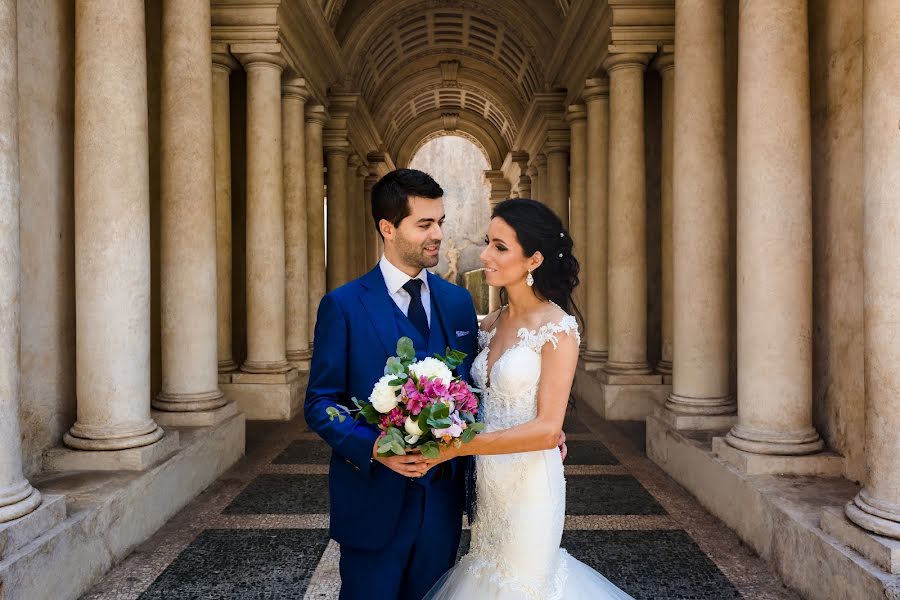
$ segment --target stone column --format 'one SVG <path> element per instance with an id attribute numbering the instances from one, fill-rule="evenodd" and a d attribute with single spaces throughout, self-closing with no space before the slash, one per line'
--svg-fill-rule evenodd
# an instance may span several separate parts
<path id="1" fill-rule="evenodd" d="M 511 186 L 506 180 L 501 170 L 488 170 L 484 172 L 484 178 L 490 187 L 489 198 L 489 209 L 492 213 L 494 207 L 499 203 L 508 198 L 511 190 Z M 488 308 L 491 313 L 501 307 L 500 287 L 489 286 Z"/>
<path id="2" fill-rule="evenodd" d="M 237 370 L 238 366 L 233 355 L 232 294 L 232 189 L 230 115 L 230 72 L 239 65 L 224 48 L 221 52 L 213 52 L 212 72 L 215 170 L 216 235 L 217 251 L 217 307 L 218 373 L 229 373 Z"/>
<path id="3" fill-rule="evenodd" d="M 652 65 L 659 72 L 662 82 L 661 157 L 661 324 L 661 358 L 657 365 L 656 372 L 667 375 L 672 375 L 673 333 L 673 254 L 672 250 L 673 204 L 672 198 L 673 172 L 673 115 L 674 93 L 674 54 L 670 51 L 659 54 Z"/>
<path id="4" fill-rule="evenodd" d="M 363 163 L 358 154 L 353 153 L 348 157 L 347 178 L 347 216 L 348 220 L 347 229 L 347 258 L 348 262 L 347 271 L 347 281 L 357 278 L 363 261 L 360 257 L 360 253 L 364 253 L 365 249 L 360 236 L 364 235 L 362 224 L 362 212 L 361 208 L 362 196 L 362 183 L 358 176 L 358 170 Z"/>
<path id="5" fill-rule="evenodd" d="M 742 4 L 739 19 L 737 214 L 737 291 L 738 421 L 725 440 L 738 450 L 767 455 L 802 455 L 820 451 L 824 445 L 812 424 L 812 271 L 811 158 L 809 68 L 806 0 L 764 0 Z"/>
<path id="6" fill-rule="evenodd" d="M 856 524 L 879 535 L 900 539 L 900 361 L 900 278 L 900 202 L 897 195 L 900 188 L 900 139 L 897 134 L 897 99 L 900 95 L 900 18 L 896 3 L 891 0 L 866 0 L 864 12 L 864 72 L 863 93 L 864 129 L 864 249 L 866 434 L 868 474 L 864 488 L 846 508 L 846 514 Z"/>
<path id="7" fill-rule="evenodd" d="M 587 115 L 586 138 L 586 231 L 590 232 L 591 242 L 585 246 L 586 280 L 585 296 L 586 300 L 586 349 L 584 355 L 585 365 L 588 370 L 598 369 L 605 364 L 608 356 L 608 305 L 607 282 L 608 264 L 607 260 L 608 220 L 609 104 L 609 82 L 605 79 L 587 79 L 582 95 L 586 108 Z"/>
<path id="8" fill-rule="evenodd" d="M 218 386 L 216 265 L 217 255 L 215 170 L 209 4 L 192 0 L 164 0 L 162 14 L 161 105 L 160 124 L 160 198 L 161 345 L 162 389 L 152 404 L 158 410 L 182 413 L 213 410 L 227 403 Z M 185 415 L 193 421 L 195 416 Z"/>
<path id="9" fill-rule="evenodd" d="M 0 257 L 0 306 L 4 306 L 0 313 L 0 523 L 5 523 L 31 513 L 42 503 L 42 496 L 24 477 L 22 462 L 21 433 L 19 423 L 19 338 L 20 334 L 19 311 L 20 294 L 19 193 L 17 34 L 16 0 L 0 0 Z"/>
<path id="10" fill-rule="evenodd" d="M 549 191 L 547 200 L 548 204 L 561 219 L 564 227 L 568 230 L 569 218 L 569 153 L 566 147 L 550 147 L 547 152 L 547 178 Z"/>
<path id="11" fill-rule="evenodd" d="M 537 177 L 538 183 L 533 189 L 533 191 L 536 195 L 536 199 L 549 204 L 548 189 L 548 159 L 541 149 L 541 153 L 535 158 L 535 165 L 537 169 Z"/>
<path id="12" fill-rule="evenodd" d="M 308 370 L 311 357 L 309 346 L 309 306 L 308 277 L 309 264 L 308 253 L 308 241 L 305 121 L 305 104 L 310 92 L 303 78 L 291 78 L 282 85 L 283 145 L 284 179 L 286 306 L 286 357 L 290 365 L 300 370 Z"/>
<path id="13" fill-rule="evenodd" d="M 371 270 L 380 259 L 381 255 L 381 238 L 375 227 L 371 211 L 372 206 L 371 199 L 372 188 L 379 179 L 379 177 L 370 175 L 364 178 L 364 192 L 365 206 L 364 204 L 365 218 L 364 223 L 365 231 L 367 266 Z"/>
<path id="14" fill-rule="evenodd" d="M 282 147 L 281 76 L 285 63 L 279 55 L 265 53 L 252 53 L 239 55 L 247 75 L 247 230 L 246 234 L 247 304 L 247 358 L 241 369 L 249 373 L 284 373 L 292 369 L 286 359 L 285 325 L 285 233 Z"/>
<path id="15" fill-rule="evenodd" d="M 646 207 L 644 135 L 644 87 L 643 76 L 649 54 L 611 54 L 603 64 L 610 77 L 609 188 L 608 291 L 609 354 L 604 370 L 610 374 L 639 375 L 651 372 L 647 359 L 647 310 Z"/>
<path id="16" fill-rule="evenodd" d="M 161 439 L 164 433 L 150 416 L 150 248 L 148 126 L 144 3 L 106 0 L 79 0 L 75 5 L 74 200 L 76 335 L 76 377 L 77 421 L 62 439 L 67 446 L 80 450 L 123 450 L 148 446 Z M 91 452 L 92 459 L 111 458 L 119 453 Z"/>
<path id="17" fill-rule="evenodd" d="M 325 224 L 325 193 L 323 153 L 323 127 L 329 117 L 322 105 L 306 106 L 305 116 L 306 130 L 305 140 L 306 146 L 306 158 L 308 257 L 309 264 L 308 275 L 309 316 L 308 327 L 311 344 L 313 340 L 318 307 L 326 289 Z"/>
<path id="18" fill-rule="evenodd" d="M 537 199 L 535 196 L 537 195 L 539 186 L 539 180 L 537 168 L 533 163 L 530 167 L 529 165 L 525 171 L 526 175 L 524 178 L 520 178 L 519 188 L 520 192 L 520 197 L 533 199 Z M 523 191 L 523 186 L 522 179 L 527 179 L 526 186 Z"/>
<path id="19" fill-rule="evenodd" d="M 574 294 L 575 302 L 584 317 L 586 309 L 586 280 L 588 276 L 588 267 L 586 259 L 587 235 L 586 202 L 586 161 L 587 157 L 586 149 L 587 113 L 584 104 L 573 104 L 568 107 L 566 119 L 570 127 L 570 177 L 569 230 L 574 242 L 573 252 L 581 267 L 579 275 L 581 281 Z M 586 331 L 582 322 L 582 331 Z M 583 344 L 587 342 L 585 334 Z"/>
<path id="20" fill-rule="evenodd" d="M 348 187 L 347 183 L 349 150 L 347 145 L 332 145 L 326 148 L 327 172 L 327 268 L 326 272 L 327 288 L 330 291 L 349 281 L 349 234 Z"/>
<path id="21" fill-rule="evenodd" d="M 673 264 L 672 299 L 674 344 L 678 351 L 674 356 L 673 390 L 668 399 L 667 408 L 676 413 L 692 415 L 720 415 L 734 413 L 734 398 L 729 389 L 729 359 L 731 352 L 729 305 L 729 219 L 727 171 L 724 24 L 724 0 L 693 1 L 679 0 L 676 6 L 676 52 L 679 67 L 675 69 L 673 125 L 674 148 L 671 193 L 672 253 L 668 255 Z"/>
<path id="22" fill-rule="evenodd" d="M 357 210 L 358 237 L 354 240 L 354 244 L 360 245 L 357 253 L 359 261 L 358 276 L 365 274 L 375 263 L 369 260 L 368 244 L 369 236 L 368 232 L 371 228 L 368 225 L 371 218 L 367 209 L 368 205 L 368 196 L 365 189 L 365 181 L 369 175 L 369 169 L 365 164 L 361 164 L 357 169 L 356 178 L 356 188 L 358 192 L 355 199 Z"/>

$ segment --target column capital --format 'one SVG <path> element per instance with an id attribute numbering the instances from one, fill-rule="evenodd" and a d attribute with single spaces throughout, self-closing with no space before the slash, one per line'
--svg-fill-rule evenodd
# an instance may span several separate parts
<path id="1" fill-rule="evenodd" d="M 357 176 L 361 178 L 367 178 L 370 172 L 368 167 L 365 163 L 361 163 L 357 168 Z"/>
<path id="2" fill-rule="evenodd" d="M 511 190 L 511 185 L 506 179 L 502 171 L 498 170 L 487 170 L 483 172 L 484 179 L 490 186 L 490 204 L 493 206 L 509 197 Z"/>
<path id="3" fill-rule="evenodd" d="M 218 43 L 212 43 L 212 64 L 213 68 L 219 69 L 229 73 L 241 65 L 230 53 L 226 44 Z"/>
<path id="4" fill-rule="evenodd" d="M 283 99 L 290 100 L 299 101 L 303 104 L 312 95 L 305 79 L 301 77 L 294 77 L 286 79 L 282 82 L 282 95 Z"/>
<path id="5" fill-rule="evenodd" d="M 287 64 L 285 60 L 280 55 L 280 53 L 270 52 L 250 52 L 248 53 L 234 54 L 246 70 L 253 68 L 268 68 L 277 69 L 279 73 L 283 71 Z"/>
<path id="6" fill-rule="evenodd" d="M 324 148 L 326 156 L 330 157 L 333 156 L 340 156 L 349 157 L 350 151 L 349 142 L 345 139 L 342 146 L 338 140 L 333 140 L 331 144 L 326 144 Z"/>
<path id="7" fill-rule="evenodd" d="M 652 63 L 652 67 L 661 74 L 674 68 L 675 60 L 674 52 L 662 52 L 656 56 Z"/>
<path id="8" fill-rule="evenodd" d="M 602 78 L 590 78 L 585 81 L 585 85 L 582 94 L 582 99 L 586 104 L 602 98 L 609 98 L 609 79 L 605 77 Z"/>
<path id="9" fill-rule="evenodd" d="M 316 123 L 323 127 L 328 120 L 329 116 L 325 107 L 319 104 L 314 105 L 307 105 L 305 109 L 305 123 Z"/>
<path id="10" fill-rule="evenodd" d="M 525 173 L 529 178 L 530 179 L 535 177 L 538 173 L 537 167 L 534 165 L 529 165 L 525 171 Z"/>
<path id="11" fill-rule="evenodd" d="M 547 163 L 547 156 L 542 149 L 541 153 L 537 154 L 534 159 L 533 163 L 538 169 L 546 167 Z"/>
<path id="12" fill-rule="evenodd" d="M 371 189 L 380 178 L 376 175 L 370 174 L 364 178 L 363 182 L 364 186 L 364 190 L 367 192 L 371 191 Z"/>
<path id="13" fill-rule="evenodd" d="M 620 54 L 610 54 L 603 62 L 603 68 L 609 73 L 620 69 L 629 68 L 635 68 L 644 71 L 652 56 L 653 55 L 646 53 L 624 53 Z"/>
<path id="14" fill-rule="evenodd" d="M 569 105 L 566 112 L 565 119 L 571 126 L 577 123 L 582 123 L 586 121 L 587 117 L 587 111 L 585 105 L 582 103 L 575 103 Z"/>
<path id="15" fill-rule="evenodd" d="M 358 154 L 354 152 L 354 153 L 350 154 L 348 158 L 348 166 L 353 168 L 357 168 L 364 163 L 361 159 Z"/>

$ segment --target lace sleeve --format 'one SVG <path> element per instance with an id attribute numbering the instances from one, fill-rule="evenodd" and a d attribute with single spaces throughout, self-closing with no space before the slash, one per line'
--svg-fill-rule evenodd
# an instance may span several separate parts
<path id="1" fill-rule="evenodd" d="M 495 332 L 495 330 L 486 331 L 479 328 L 478 333 L 478 348 L 479 352 L 485 348 L 490 342 Z"/>
<path id="2" fill-rule="evenodd" d="M 580 344 L 580 336 L 577 321 L 573 315 L 566 315 L 557 323 L 548 323 L 544 325 L 536 331 L 531 331 L 525 328 L 521 328 L 518 332 L 518 336 L 526 344 L 537 352 L 548 342 L 553 344 L 554 349 L 558 347 L 559 341 L 558 334 L 567 334 L 573 336 L 579 346 Z"/>

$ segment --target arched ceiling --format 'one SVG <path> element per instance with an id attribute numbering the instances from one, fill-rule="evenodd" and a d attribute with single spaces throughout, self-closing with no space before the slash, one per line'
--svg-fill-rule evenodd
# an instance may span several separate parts
<path id="1" fill-rule="evenodd" d="M 420 140 L 409 140 L 411 132 L 427 136 L 443 129 L 442 114 L 451 113 L 490 132 L 488 140 L 479 138 L 482 148 L 497 146 L 500 153 L 508 152 L 524 110 L 534 94 L 545 89 L 544 73 L 546 60 L 553 48 L 567 2 L 540 0 L 357 0 L 321 0 L 326 15 L 333 26 L 349 68 L 351 83 L 365 99 L 392 155 L 397 157 L 402 144 L 405 150 Z M 423 115 L 437 115 L 423 125 Z"/>

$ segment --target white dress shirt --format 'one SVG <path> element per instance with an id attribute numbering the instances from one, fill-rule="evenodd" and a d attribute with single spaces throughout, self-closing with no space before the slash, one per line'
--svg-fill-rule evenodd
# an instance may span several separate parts
<path id="1" fill-rule="evenodd" d="M 412 296 L 402 287 L 412 278 L 395 266 L 383 255 L 378 263 L 383 275 L 389 295 L 404 315 L 408 315 L 408 311 Z M 421 288 L 421 298 L 429 326 L 431 325 L 431 316 L 430 295 L 427 277 L 427 271 L 423 268 L 415 278 L 422 280 L 423 284 Z"/>

